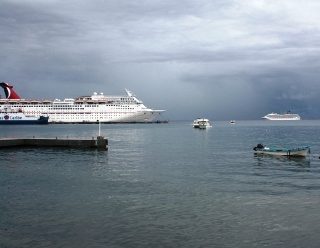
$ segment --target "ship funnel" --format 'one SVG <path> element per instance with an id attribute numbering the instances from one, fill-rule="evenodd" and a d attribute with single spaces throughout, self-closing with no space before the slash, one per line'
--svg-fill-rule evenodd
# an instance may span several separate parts
<path id="1" fill-rule="evenodd" d="M 16 100 L 21 99 L 19 95 L 13 90 L 13 86 L 10 85 L 4 82 L 2 82 L 1 84 L 0 82 L 0 86 L 3 88 L 7 99 L 14 99 Z"/>

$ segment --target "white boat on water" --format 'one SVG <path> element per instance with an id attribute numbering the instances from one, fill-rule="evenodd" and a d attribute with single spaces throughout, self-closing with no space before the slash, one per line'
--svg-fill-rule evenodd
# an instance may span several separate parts
<path id="1" fill-rule="evenodd" d="M 261 144 L 258 144 L 257 146 L 253 148 L 255 154 L 264 154 L 268 155 L 285 156 L 298 156 L 303 157 L 307 156 L 310 152 L 310 147 L 308 146 L 304 146 L 292 148 L 286 148 L 272 147 L 268 147 Z"/>
<path id="2" fill-rule="evenodd" d="M 234 121 L 236 120 L 232 120 L 228 123 L 233 124 L 237 123 Z"/>
<path id="3" fill-rule="evenodd" d="M 267 116 L 262 117 L 263 119 L 272 120 L 285 120 L 283 121 L 292 120 L 301 120 L 301 118 L 298 114 L 294 114 L 289 111 L 288 112 L 284 114 L 272 113 L 265 115 Z"/>
<path id="4" fill-rule="evenodd" d="M 209 127 L 212 127 L 209 120 L 204 118 L 199 118 L 193 121 L 193 126 L 194 128 L 205 129 Z"/>
<path id="5" fill-rule="evenodd" d="M 48 116 L 50 123 L 133 123 L 145 123 L 160 122 L 160 114 L 165 110 L 157 110 L 146 107 L 141 100 L 136 97 L 131 91 L 126 90 L 126 95 L 115 96 L 113 95 L 105 95 L 102 93 L 94 93 L 90 96 L 82 96 L 75 98 L 67 98 L 63 100 L 55 99 L 56 100 L 23 99 L 16 93 L 12 86 L 7 83 L 2 82 L 0 85 L 4 90 L 6 98 L 0 99 L 0 111 L 4 111 L 6 108 L 10 108 L 14 110 L 20 110 L 27 115 Z"/>

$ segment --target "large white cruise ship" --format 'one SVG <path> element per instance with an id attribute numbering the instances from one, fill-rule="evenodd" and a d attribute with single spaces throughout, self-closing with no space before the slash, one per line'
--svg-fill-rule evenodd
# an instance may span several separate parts
<path id="1" fill-rule="evenodd" d="M 261 117 L 268 120 L 287 120 L 285 121 L 290 120 L 299 120 L 302 118 L 297 114 L 293 114 L 289 112 L 288 112 L 285 114 L 272 113 L 265 115 L 267 116 Z"/>
<path id="2" fill-rule="evenodd" d="M 13 86 L 3 82 L 0 85 L 4 90 L 6 97 L 5 99 L 0 99 L 0 110 L 11 109 L 24 112 L 26 114 L 48 116 L 51 123 L 119 123 L 147 123 L 160 121 L 159 120 L 160 113 L 166 110 L 154 110 L 146 107 L 133 93 L 128 90 L 126 90 L 127 95 L 121 96 L 107 96 L 102 93 L 98 94 L 94 92 L 92 96 L 82 96 L 75 99 L 71 98 L 67 98 L 63 100 L 56 99 L 54 100 L 33 100 L 23 99 L 13 90 Z"/>

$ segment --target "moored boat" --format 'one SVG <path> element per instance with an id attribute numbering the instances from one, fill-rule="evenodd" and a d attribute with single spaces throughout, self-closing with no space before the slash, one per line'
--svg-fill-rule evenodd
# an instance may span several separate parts
<path id="1" fill-rule="evenodd" d="M 258 144 L 257 146 L 253 148 L 255 154 L 264 154 L 268 155 L 285 156 L 307 156 L 309 153 L 310 155 L 310 147 L 308 146 L 304 146 L 292 148 L 288 148 L 270 147 L 265 146 L 262 144 Z"/>

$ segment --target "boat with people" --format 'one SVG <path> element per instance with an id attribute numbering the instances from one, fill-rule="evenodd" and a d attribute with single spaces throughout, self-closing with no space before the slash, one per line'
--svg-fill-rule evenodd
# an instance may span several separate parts
<path id="1" fill-rule="evenodd" d="M 197 118 L 197 119 L 193 121 L 193 126 L 194 128 L 205 129 L 211 127 L 212 127 L 210 123 L 209 119 L 203 118 Z"/>
<path id="2" fill-rule="evenodd" d="M 7 108 L 3 110 L 0 110 L 0 125 L 11 125 L 24 124 L 22 125 L 29 124 L 48 124 L 49 117 L 47 116 L 39 115 L 34 115 L 26 114 L 21 110 L 17 110 L 7 109 Z"/>
<path id="3" fill-rule="evenodd" d="M 52 100 L 48 100 L 22 99 L 15 91 L 12 85 L 2 82 L 0 85 L 4 90 L 6 98 L 0 99 L 0 110 L 4 111 L 5 108 L 20 109 L 27 115 L 38 115 L 49 116 L 49 122 L 52 123 L 131 123 L 157 123 L 161 121 L 160 114 L 166 110 L 155 110 L 147 107 L 130 91 L 126 89 L 126 95 L 115 96 L 111 95 L 105 95 L 102 93 L 94 93 L 90 96 L 82 96 L 75 98 L 67 98 L 63 100 L 58 99 Z"/>
<path id="4" fill-rule="evenodd" d="M 268 114 L 261 118 L 268 120 L 278 120 L 282 121 L 281 120 L 285 121 L 292 120 L 301 120 L 301 118 L 298 114 L 294 114 L 289 111 L 287 113 L 283 114 L 273 113 L 273 112 L 269 114 Z"/>
<path id="5" fill-rule="evenodd" d="M 304 157 L 310 154 L 310 147 L 308 146 L 303 146 L 291 148 L 270 147 L 269 147 L 262 144 L 257 144 L 257 146 L 253 148 L 255 154 L 262 154 L 271 155 L 282 156 L 286 156 L 290 157 L 291 156 L 295 156 Z"/>

